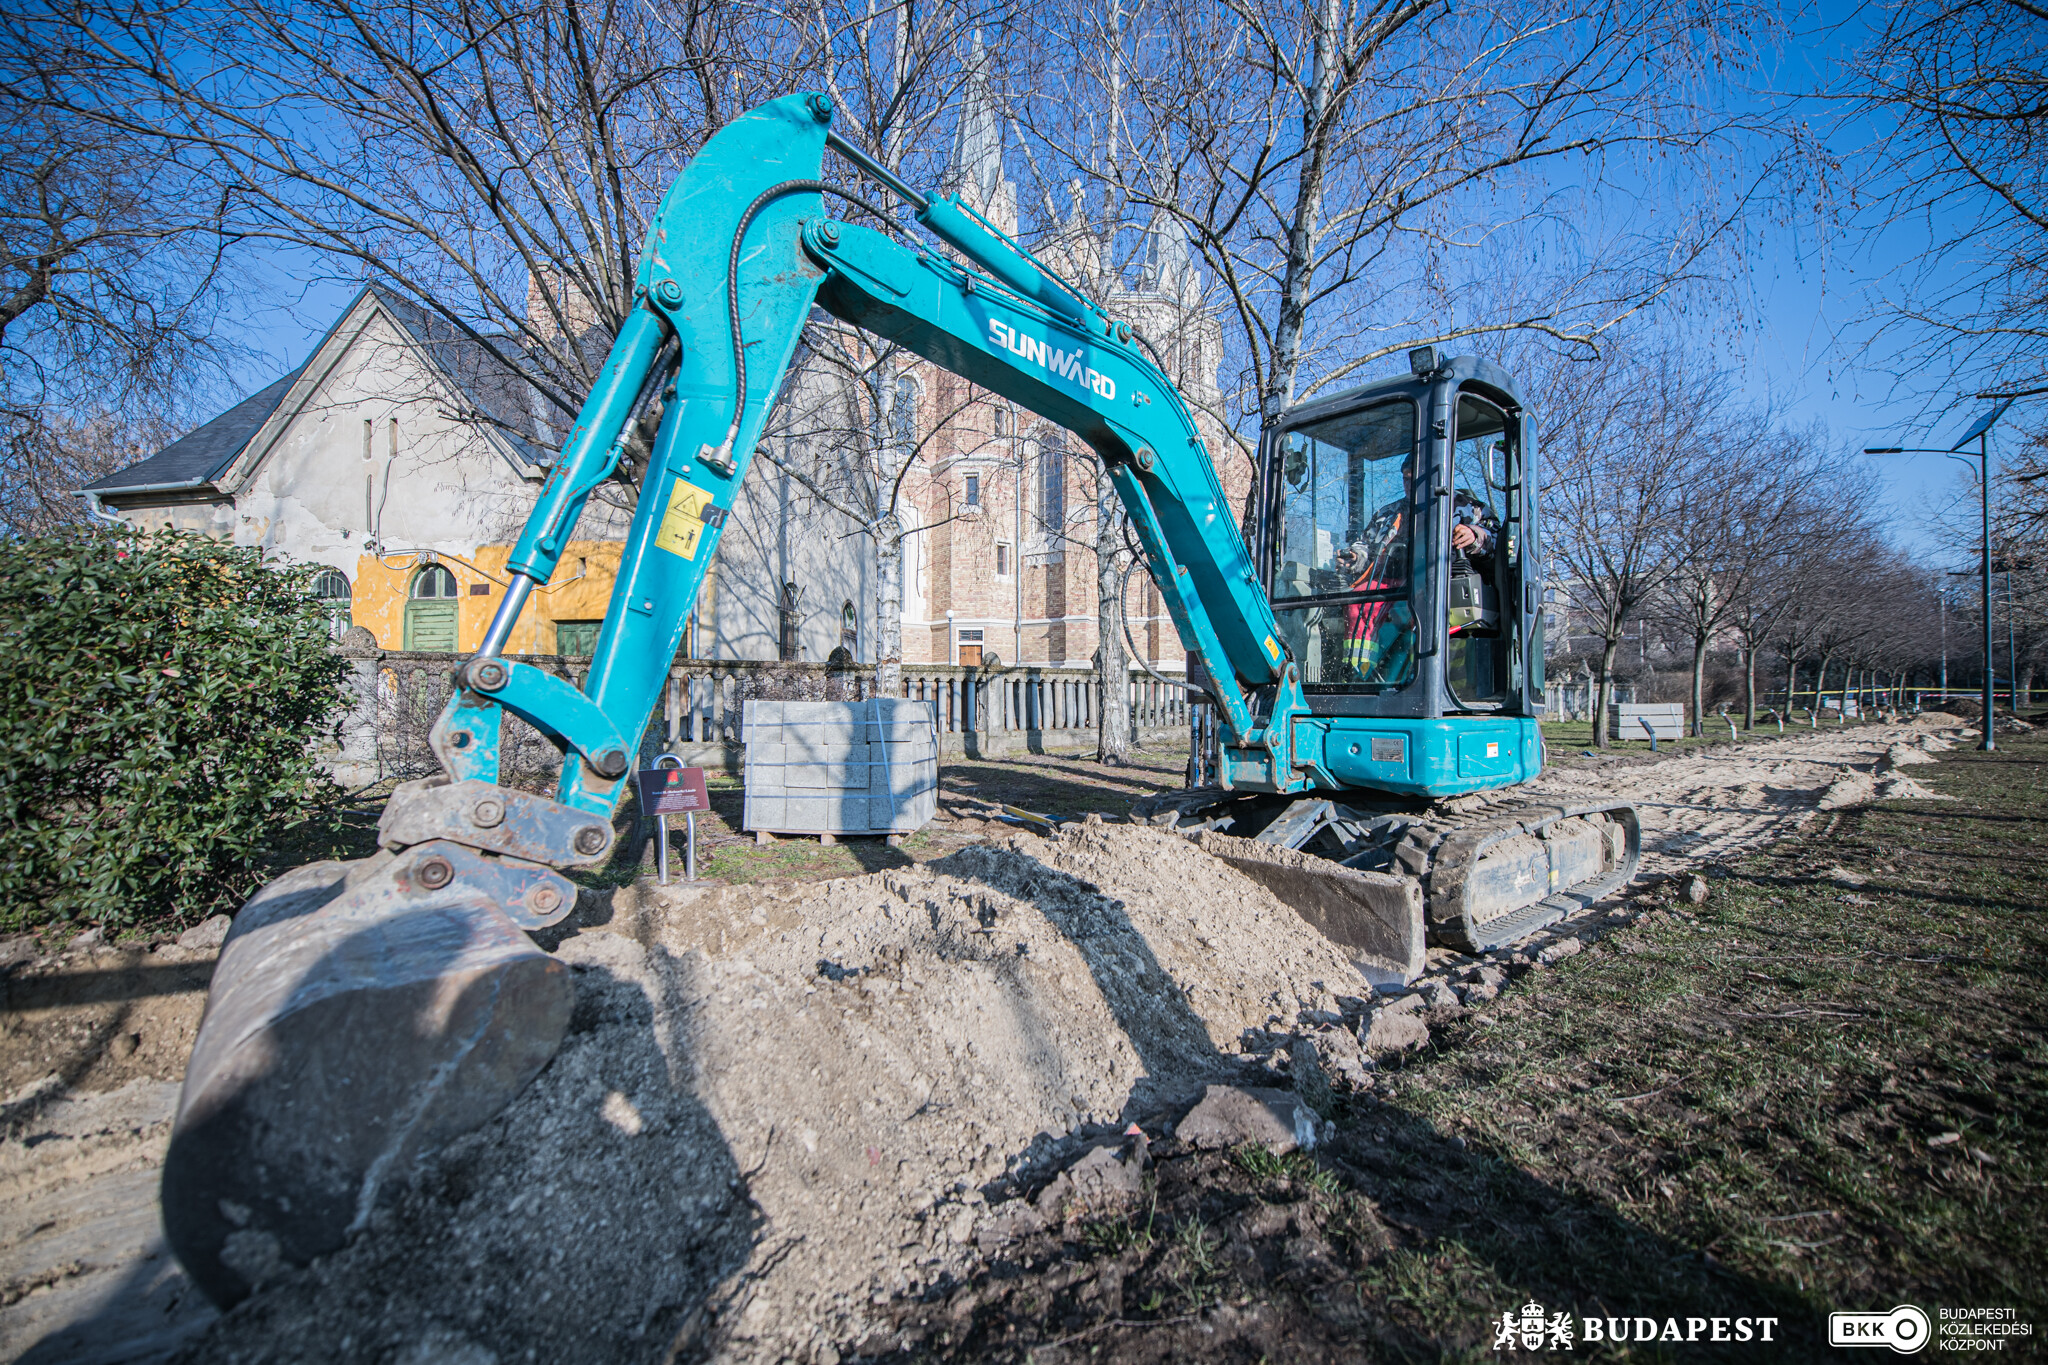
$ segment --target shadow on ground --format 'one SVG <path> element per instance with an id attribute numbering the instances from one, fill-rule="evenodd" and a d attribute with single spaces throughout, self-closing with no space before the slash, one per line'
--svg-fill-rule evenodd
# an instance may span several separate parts
<path id="1" fill-rule="evenodd" d="M 887 1325 L 844 1353 L 856 1361 L 1162 1362 L 1194 1360 L 1269 1362 L 1490 1359 L 1501 1317 L 1540 1302 L 1548 1326 L 1565 1313 L 1579 1354 L 1609 1349 L 1587 1342 L 1583 1319 L 1598 1318 L 1602 1334 L 1693 1335 L 1696 1340 L 1631 1346 L 1628 1359 L 1807 1360 L 1820 1353 L 1825 1323 L 1785 1287 L 1729 1271 L 1691 1247 L 1653 1233 L 1600 1203 L 1564 1192 L 1404 1111 L 1365 1099 L 1338 1113 L 1336 1137 L 1313 1155 L 1274 1156 L 1259 1148 L 1197 1153 L 1169 1139 L 1156 1143 L 1146 1192 L 1126 1207 L 1077 1216 L 1000 1251 L 971 1281 L 892 1308 Z M 1730 1341 L 1712 1342 L 1717 1316 Z"/>

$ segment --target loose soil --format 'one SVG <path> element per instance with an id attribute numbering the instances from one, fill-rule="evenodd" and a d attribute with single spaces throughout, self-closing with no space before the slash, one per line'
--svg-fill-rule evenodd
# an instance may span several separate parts
<path id="1" fill-rule="evenodd" d="M 647 881 L 590 892 L 557 949 L 578 973 L 577 1016 L 561 1055 L 505 1115 L 444 1152 L 348 1249 L 264 1289 L 188 1349 L 192 1360 L 836 1359 L 881 1339 L 989 1270 L 989 1203 L 1034 1188 L 1062 1163 L 1136 1119 L 1162 1140 L 1149 1238 L 1187 1223 L 1185 1198 L 1220 1189 L 1257 1215 L 1240 1238 L 1308 1297 L 1390 1271 L 1406 1234 L 1358 1181 L 1363 1158 L 1275 1169 L 1173 1151 L 1165 1125 L 1206 1080 L 1257 1075 L 1270 1085 L 1288 1031 L 1357 1017 L 1366 989 L 1343 958 L 1251 883 L 1160 831 L 1086 823 L 1043 839 L 985 820 L 995 799 L 1065 814 L 1119 808 L 1178 779 L 1173 760 L 1109 773 L 1075 759 L 947 767 L 947 817 L 914 847 L 771 848 L 882 866 L 820 882 L 807 862 L 778 880 L 660 890 Z M 93 1310 L 133 1300 L 146 1248 L 87 1262 L 55 1254 L 70 1231 L 135 1210 L 152 1190 L 175 1079 L 197 1015 L 204 968 L 175 990 L 145 991 L 156 955 L 39 958 L 8 977 L 8 1126 L 0 1179 L 37 1180 L 67 1203 L 60 1216 L 4 1216 L 11 1305 L 0 1309 L 0 1358 L 123 1358 Z M 1643 805 L 1652 874 L 1729 858 L 1789 833 L 1838 779 L 1927 731 L 1869 725 L 1690 752 L 1661 761 L 1559 762 L 1542 782 L 1554 794 L 1618 793 Z M 1202 1333 L 1239 1308 L 1221 1289 L 1172 1297 L 1165 1288 L 1236 1235 L 1199 1217 L 1163 1278 L 1116 1301 L 1117 1311 L 1183 1317 Z M 1351 1327 L 1282 1313 L 1268 1345 L 1283 1354 Z M 120 1159 L 126 1185 L 89 1161 L 46 1175 L 37 1153 L 65 1141 Z M 1002 1296 L 984 1298 L 992 1344 L 1057 1339 L 1024 1330 Z M 764 873 L 728 844 L 727 882 Z M 1422 1318 L 1386 1341 L 1447 1340 Z M 202 1312 L 186 1296 L 164 1317 L 175 1332 Z M 1273 1222 L 1273 1190 L 1310 1211 Z M 94 1094 L 105 1113 L 62 1108 Z M 66 1330 L 73 1354 L 47 1355 Z"/>

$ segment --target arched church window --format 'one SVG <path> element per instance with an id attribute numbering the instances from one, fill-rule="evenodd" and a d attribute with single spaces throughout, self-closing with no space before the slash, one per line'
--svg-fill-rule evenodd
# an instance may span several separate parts
<path id="1" fill-rule="evenodd" d="M 917 438 L 917 410 L 918 387 L 915 379 L 908 375 L 901 375 L 895 380 L 890 413 L 891 436 L 900 445 L 907 448 L 914 446 Z"/>
<path id="2" fill-rule="evenodd" d="M 1042 439 L 1038 463 L 1038 514 L 1045 534 L 1056 536 L 1064 533 L 1066 518 L 1066 455 L 1064 433 L 1053 429 Z"/>

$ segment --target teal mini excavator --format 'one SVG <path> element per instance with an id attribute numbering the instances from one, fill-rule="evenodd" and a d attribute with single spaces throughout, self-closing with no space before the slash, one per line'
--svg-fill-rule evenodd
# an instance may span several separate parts
<path id="1" fill-rule="evenodd" d="M 1626 883 L 1638 857 L 1637 817 L 1628 806 L 1555 806 L 1498 795 L 1541 770 L 1542 641 L 1533 425 L 1509 376 L 1484 360 L 1411 353 L 1409 374 L 1294 409 L 1262 449 L 1248 545 L 1189 408 L 1128 323 L 1109 317 L 958 199 L 922 195 L 834 133 L 831 100 L 817 93 L 776 99 L 714 135 L 662 199 L 638 267 L 633 307 L 509 557 L 510 588 L 430 736 L 443 776 L 402 786 L 387 804 L 374 857 L 301 867 L 261 890 L 235 917 L 188 1070 L 161 1186 L 165 1227 L 177 1255 L 212 1299 L 231 1304 L 279 1264 L 302 1263 L 339 1245 L 419 1154 L 497 1114 L 554 1055 L 572 1010 L 569 970 L 528 937 L 570 915 L 577 889 L 561 872 L 603 863 L 642 736 L 807 317 L 819 307 L 1076 433 L 1101 459 L 1190 658 L 1190 681 L 1212 718 L 1197 747 L 1205 785 L 1138 811 L 1138 818 L 1181 830 L 1260 880 L 1380 978 L 1419 971 L 1425 938 L 1472 952 L 1512 941 Z M 638 507 L 583 689 L 503 652 L 528 593 L 551 577 L 592 491 L 620 477 L 637 479 Z M 819 178 L 828 146 L 908 204 L 930 241 L 837 219 L 828 200 L 862 202 Z M 500 786 L 500 734 L 507 711 L 546 734 L 565 754 L 552 800 Z"/>

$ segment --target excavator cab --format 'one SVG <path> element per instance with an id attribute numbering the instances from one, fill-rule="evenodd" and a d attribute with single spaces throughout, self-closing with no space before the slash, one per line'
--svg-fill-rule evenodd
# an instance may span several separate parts
<path id="1" fill-rule="evenodd" d="M 1289 654 L 1302 661 L 1302 689 L 1309 712 L 1348 725 L 1355 719 L 1438 719 L 1468 715 L 1536 717 L 1542 705 L 1540 646 L 1534 651 L 1541 594 L 1531 555 L 1527 422 L 1513 378 L 1474 356 L 1438 362 L 1431 351 L 1411 375 L 1366 385 L 1296 408 L 1265 444 L 1262 481 L 1255 496 L 1254 549 Z M 1516 782 L 1536 774 L 1534 765 L 1513 774 Z"/>

